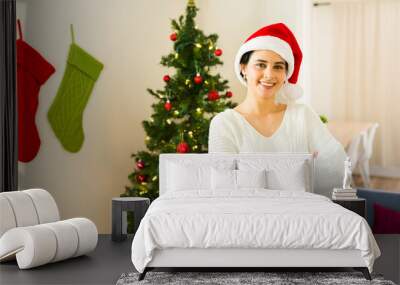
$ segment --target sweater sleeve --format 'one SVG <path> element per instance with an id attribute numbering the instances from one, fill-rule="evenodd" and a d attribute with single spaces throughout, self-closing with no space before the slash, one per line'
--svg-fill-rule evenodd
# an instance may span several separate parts
<path id="1" fill-rule="evenodd" d="M 341 187 L 344 173 L 344 162 L 346 158 L 346 154 L 343 147 L 333 136 L 329 131 L 325 124 L 321 121 L 319 116 L 311 108 L 306 106 L 305 109 L 305 116 L 308 141 L 308 145 L 310 152 L 318 152 L 315 165 L 315 192 L 331 198 L 331 194 L 334 187 Z"/>
<path id="2" fill-rule="evenodd" d="M 238 153 L 238 148 L 235 142 L 232 130 L 229 123 L 226 118 L 220 113 L 215 116 L 211 121 L 209 129 L 208 148 L 208 153 L 219 153 L 223 152 L 232 153 Z"/>

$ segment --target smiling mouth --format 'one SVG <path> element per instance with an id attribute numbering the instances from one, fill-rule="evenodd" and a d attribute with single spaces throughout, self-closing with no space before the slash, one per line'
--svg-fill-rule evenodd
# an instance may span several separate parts
<path id="1" fill-rule="evenodd" d="M 258 83 L 261 83 L 259 84 L 265 88 L 269 88 L 267 89 L 273 88 L 276 84 L 277 83 L 265 82 L 261 81 Z"/>

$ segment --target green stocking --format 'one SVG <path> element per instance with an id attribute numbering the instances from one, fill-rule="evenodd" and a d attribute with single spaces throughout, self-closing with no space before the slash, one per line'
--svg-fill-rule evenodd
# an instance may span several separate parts
<path id="1" fill-rule="evenodd" d="M 72 41 L 70 48 L 65 71 L 62 81 L 55 98 L 48 112 L 48 119 L 53 130 L 56 136 L 67 151 L 74 152 L 78 152 L 83 144 L 84 138 L 82 123 L 83 113 L 95 84 L 103 68 L 103 64 L 98 61 L 84 50 L 75 44 L 73 29 L 71 24 L 71 31 Z"/>

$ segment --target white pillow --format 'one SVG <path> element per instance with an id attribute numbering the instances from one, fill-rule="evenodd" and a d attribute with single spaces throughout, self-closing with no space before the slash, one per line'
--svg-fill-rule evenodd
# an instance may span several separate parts
<path id="1" fill-rule="evenodd" d="M 259 170 L 240 170 L 224 169 L 220 169 L 212 168 L 211 173 L 212 180 L 211 178 L 212 189 L 217 191 L 224 190 L 231 190 L 229 191 L 237 190 L 241 188 L 266 188 L 267 185 L 266 180 L 266 174 L 265 170 L 257 171 Z"/>
<path id="2" fill-rule="evenodd" d="M 309 179 L 311 174 L 307 160 L 295 158 L 281 158 L 277 157 L 274 159 L 271 158 L 267 159 L 238 159 L 238 168 L 241 170 L 258 170 L 265 169 L 267 178 L 266 177 L 267 184 L 266 188 L 276 190 L 310 191 L 311 191 L 312 181 Z"/>
<path id="3" fill-rule="evenodd" d="M 237 182 L 237 188 L 267 188 L 267 180 L 266 173 L 265 169 L 261 170 L 236 170 Z"/>
<path id="4" fill-rule="evenodd" d="M 219 190 L 223 189 L 226 190 L 236 190 L 236 170 L 230 169 L 221 169 L 213 167 L 211 169 L 211 186 L 213 190 Z"/>
<path id="5" fill-rule="evenodd" d="M 307 180 L 307 167 L 306 163 L 302 163 L 292 166 L 294 167 L 283 169 L 271 169 L 267 171 L 267 179 L 268 183 L 267 188 L 273 190 L 279 190 L 302 191 L 307 191 L 307 185 L 309 184 Z"/>
<path id="6" fill-rule="evenodd" d="M 166 183 L 166 191 L 202 190 L 211 191 L 211 168 L 231 170 L 235 169 L 236 162 L 233 158 L 199 159 L 182 155 L 180 158 L 168 160 L 166 164 L 166 172 L 167 176 Z"/>
<path id="7" fill-rule="evenodd" d="M 210 167 L 202 166 L 180 164 L 182 163 L 169 162 L 167 171 L 168 175 L 167 184 L 167 191 L 181 191 L 197 189 L 211 189 Z"/>

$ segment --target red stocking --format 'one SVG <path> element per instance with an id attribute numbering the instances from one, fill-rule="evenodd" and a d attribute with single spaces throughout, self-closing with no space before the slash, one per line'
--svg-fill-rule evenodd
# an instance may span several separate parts
<path id="1" fill-rule="evenodd" d="M 18 19 L 18 26 L 19 38 L 16 43 L 17 51 L 17 84 L 18 106 L 18 157 L 20 162 L 29 162 L 35 157 L 40 147 L 40 140 L 37 128 L 35 122 L 35 117 L 38 106 L 38 97 L 40 88 L 55 71 L 54 67 L 49 63 L 35 50 L 23 40 L 20 23 Z"/>

